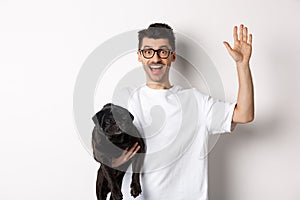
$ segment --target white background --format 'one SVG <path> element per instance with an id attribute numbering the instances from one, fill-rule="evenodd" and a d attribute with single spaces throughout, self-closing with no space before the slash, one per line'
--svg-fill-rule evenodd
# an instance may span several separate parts
<path id="1" fill-rule="evenodd" d="M 95 182 L 98 165 L 81 143 L 73 119 L 73 91 L 77 75 L 84 61 L 92 51 L 102 43 L 113 36 L 129 30 L 146 28 L 152 22 L 167 22 L 177 31 L 185 34 L 197 41 L 211 58 L 218 70 L 222 78 L 227 100 L 232 101 L 236 99 L 237 89 L 237 77 L 234 65 L 221 41 L 226 40 L 232 43 L 232 29 L 234 25 L 245 24 L 253 34 L 253 54 L 251 64 L 255 88 L 256 118 L 251 124 L 238 127 L 233 135 L 223 135 L 210 155 L 209 174 L 210 200 L 264 200 L 268 199 L 281 200 L 296 200 L 300 198 L 300 162 L 299 158 L 300 146 L 299 124 L 300 104 L 299 86 L 300 18 L 300 0 L 259 1 L 255 0 L 206 1 L 202 0 L 186 1 L 172 0 L 132 1 L 106 1 L 78 0 L 28 1 L 0 0 L 0 95 L 0 135 L 0 199 L 7 200 L 27 199 L 34 200 L 71 200 L 95 199 Z"/>

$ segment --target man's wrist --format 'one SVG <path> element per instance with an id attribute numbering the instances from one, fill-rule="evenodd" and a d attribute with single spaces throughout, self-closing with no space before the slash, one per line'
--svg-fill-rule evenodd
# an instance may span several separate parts
<path id="1" fill-rule="evenodd" d="M 239 68 L 249 68 L 250 66 L 249 62 L 245 61 L 247 62 L 236 62 L 236 67 Z"/>

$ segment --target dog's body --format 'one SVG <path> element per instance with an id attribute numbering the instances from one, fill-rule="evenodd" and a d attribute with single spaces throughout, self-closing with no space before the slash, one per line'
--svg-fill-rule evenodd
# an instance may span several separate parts
<path id="1" fill-rule="evenodd" d="M 140 178 L 140 173 L 143 162 L 146 149 L 145 144 L 142 138 L 133 123 L 133 115 L 124 108 L 113 104 L 106 104 L 93 118 L 95 125 L 92 136 L 92 141 L 93 153 L 95 160 L 101 163 L 98 173 L 96 185 L 96 192 L 98 200 L 106 200 L 108 192 L 111 192 L 111 200 L 118 200 L 122 199 L 121 187 L 123 178 L 129 165 L 132 163 L 133 175 L 132 173 L 131 192 L 131 196 L 136 197 L 141 193 Z M 124 150 L 133 146 L 137 141 L 140 148 L 137 154 L 129 161 L 116 168 L 111 168 L 112 158 L 120 157 Z"/>

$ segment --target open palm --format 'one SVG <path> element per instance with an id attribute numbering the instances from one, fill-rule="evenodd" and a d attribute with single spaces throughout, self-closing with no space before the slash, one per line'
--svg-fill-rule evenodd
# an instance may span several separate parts
<path id="1" fill-rule="evenodd" d="M 249 63 L 250 57 L 251 57 L 252 47 L 252 34 L 249 34 L 248 36 L 248 31 L 247 27 L 244 27 L 244 25 L 240 25 L 239 36 L 238 34 L 238 30 L 237 26 L 235 26 L 233 31 L 234 43 L 234 47 L 232 48 L 229 44 L 229 43 L 224 41 L 224 45 L 225 45 L 229 53 L 236 63 Z"/>

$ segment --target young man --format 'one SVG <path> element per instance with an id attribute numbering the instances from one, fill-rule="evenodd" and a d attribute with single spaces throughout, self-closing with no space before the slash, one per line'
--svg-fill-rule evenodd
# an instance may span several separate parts
<path id="1" fill-rule="evenodd" d="M 207 147 L 207 139 L 209 135 L 231 132 L 234 124 L 251 122 L 254 118 L 254 106 L 253 87 L 249 63 L 252 47 L 252 35 L 248 33 L 247 27 L 240 25 L 239 30 L 235 26 L 233 31 L 234 43 L 233 49 L 227 42 L 223 43 L 236 63 L 239 83 L 238 98 L 236 103 L 229 103 L 220 101 L 202 93 L 194 88 L 188 89 L 183 89 L 179 86 L 170 84 L 169 73 L 172 64 L 176 58 L 175 39 L 173 31 L 170 26 L 160 23 L 156 23 L 139 32 L 139 40 L 138 61 L 142 63 L 146 76 L 146 84 L 133 92 L 128 108 L 135 117 L 135 123 L 139 130 L 145 137 L 147 150 L 141 182 L 142 186 L 142 194 L 136 199 L 151 200 L 208 200 L 207 187 L 207 158 L 205 154 Z M 113 160 L 113 165 L 118 166 L 132 158 L 138 150 L 139 146 L 134 146 L 120 157 Z M 125 176 L 122 191 L 125 199 L 132 199 L 129 192 L 130 174 Z M 155 113 L 153 108 L 159 108 Z"/>

